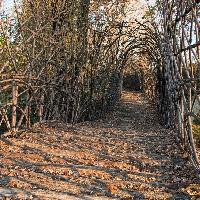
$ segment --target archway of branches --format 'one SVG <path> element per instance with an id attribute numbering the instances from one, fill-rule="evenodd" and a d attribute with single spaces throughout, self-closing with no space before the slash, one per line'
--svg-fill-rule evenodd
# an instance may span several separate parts
<path id="1" fill-rule="evenodd" d="M 145 92 L 154 102 L 157 106 L 158 110 L 161 115 L 162 124 L 171 129 L 175 130 L 178 143 L 186 150 L 197 170 L 199 170 L 199 156 L 197 150 L 199 146 L 199 135 L 200 131 L 199 127 L 200 113 L 200 102 L 199 83 L 200 77 L 199 72 L 199 60 L 200 56 L 199 49 L 199 1 L 175 1 L 169 2 L 165 1 L 161 1 L 158 5 L 160 11 L 157 18 L 159 21 L 160 25 L 150 22 L 142 23 L 144 24 L 138 23 L 137 33 L 134 37 L 134 45 L 130 44 L 130 48 L 126 49 L 125 53 L 128 59 L 127 63 L 131 59 L 133 71 L 136 72 L 142 76 L 141 81 L 142 87 Z"/>

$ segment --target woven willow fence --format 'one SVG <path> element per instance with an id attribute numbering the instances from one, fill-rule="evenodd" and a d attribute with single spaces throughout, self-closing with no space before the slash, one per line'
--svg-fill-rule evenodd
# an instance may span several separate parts
<path id="1" fill-rule="evenodd" d="M 158 2 L 158 15 L 155 19 L 142 24 L 138 22 L 139 26 L 137 40 L 140 42 L 139 55 L 148 59 L 148 67 L 143 68 L 144 78 L 143 87 L 146 93 L 153 102 L 157 105 L 162 117 L 162 124 L 169 128 L 173 128 L 178 133 L 177 138 L 178 143 L 181 144 L 189 155 L 196 169 L 199 170 L 199 162 L 196 145 L 198 141 L 195 141 L 193 128 L 194 126 L 194 122 L 200 123 L 200 69 L 200 0 L 162 0 Z M 198 124 L 197 134 L 200 138 L 200 129 Z"/>
<path id="2" fill-rule="evenodd" d="M 157 82 L 155 88 L 157 95 L 160 112 L 161 112 L 165 125 L 175 128 L 179 134 L 178 137 L 180 142 L 189 154 L 195 167 L 199 170 L 199 164 L 193 134 L 193 122 L 200 120 L 198 113 L 200 109 L 200 31 L 200 9 L 199 0 L 164 0 L 159 3 L 160 16 L 159 14 L 160 25 L 159 30 L 155 31 L 155 28 L 152 28 L 154 31 L 151 37 L 154 41 L 153 44 L 159 52 L 150 54 L 155 67 L 155 71 L 157 76 Z"/>
<path id="3" fill-rule="evenodd" d="M 8 132 L 8 136 L 14 134 L 19 130 L 29 128 L 34 122 L 57 120 L 65 122 L 74 123 L 84 120 L 92 120 L 101 116 L 111 108 L 120 97 L 120 89 L 122 65 L 124 65 L 124 57 L 120 54 L 124 52 L 120 42 L 125 36 L 121 33 L 124 28 L 123 23 L 112 23 L 111 26 L 103 26 L 93 19 L 89 22 L 89 0 L 67 1 L 41 1 L 23 0 L 21 6 L 15 5 L 15 10 L 13 14 L 17 23 L 11 26 L 9 17 L 5 17 L 0 26 L 0 52 L 1 56 L 0 65 L 0 133 Z"/>

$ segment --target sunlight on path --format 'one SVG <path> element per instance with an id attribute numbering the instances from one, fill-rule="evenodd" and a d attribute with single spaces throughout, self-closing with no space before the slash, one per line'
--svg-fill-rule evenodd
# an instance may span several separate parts
<path id="1" fill-rule="evenodd" d="M 186 155 L 178 149 L 172 132 L 161 127 L 158 122 L 158 117 L 151 106 L 145 101 L 141 94 L 137 93 L 124 92 L 121 100 L 116 107 L 114 111 L 105 119 L 94 122 L 88 122 L 80 123 L 74 126 L 54 122 L 34 127 L 33 131 L 24 133 L 17 138 L 1 138 L 0 143 L 0 198 L 6 196 L 28 195 L 26 199 L 70 199 L 74 200 L 83 199 L 92 200 L 117 199 L 188 199 L 200 197 L 200 190 L 199 183 L 191 166 Z"/>

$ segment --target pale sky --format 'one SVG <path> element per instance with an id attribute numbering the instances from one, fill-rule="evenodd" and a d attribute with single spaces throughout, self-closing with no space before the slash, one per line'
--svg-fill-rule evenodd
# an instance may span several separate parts
<path id="1" fill-rule="evenodd" d="M 3 9 L 8 11 L 8 10 L 12 9 L 14 2 L 14 0 L 3 0 L 3 4 L 4 8 Z M 155 3 L 155 0 L 148 0 L 148 2 L 151 6 L 152 5 Z M 140 0 L 139 2 L 142 4 L 146 4 L 147 1 L 145 0 Z M 20 0 L 15 0 L 18 1 Z"/>
<path id="2" fill-rule="evenodd" d="M 4 4 L 5 8 L 13 7 L 12 6 L 13 4 L 13 0 L 4 0 Z"/>
<path id="3" fill-rule="evenodd" d="M 13 4 L 14 0 L 3 0 L 3 10 L 7 11 L 8 10 L 12 9 L 12 7 L 14 3 Z"/>
<path id="4" fill-rule="evenodd" d="M 15 0 L 3 0 L 4 2 L 5 9 L 6 8 L 11 8 L 13 4 L 13 1 Z M 154 4 L 155 2 L 155 0 L 150 0 L 148 1 L 150 4 Z M 145 3 L 147 1 L 145 0 L 140 0 L 141 3 Z"/>

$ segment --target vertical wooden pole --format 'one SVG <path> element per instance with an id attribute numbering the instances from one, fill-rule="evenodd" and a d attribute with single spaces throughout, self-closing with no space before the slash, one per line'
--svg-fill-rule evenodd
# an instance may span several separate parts
<path id="1" fill-rule="evenodd" d="M 9 132 L 11 129 L 10 123 L 8 118 L 7 113 L 5 109 L 2 109 L 2 118 L 3 116 L 8 130 Z"/>
<path id="2" fill-rule="evenodd" d="M 16 128 L 17 114 L 17 106 L 18 90 L 18 86 L 16 82 L 17 81 L 13 81 L 12 92 L 12 133 L 15 133 L 16 132 Z"/>
<path id="3" fill-rule="evenodd" d="M 28 90 L 27 97 L 27 101 L 28 103 L 26 111 L 26 128 L 29 129 L 30 127 L 30 111 L 31 113 L 29 102 L 30 104 L 29 99 L 30 101 L 30 95 Z"/>
<path id="4" fill-rule="evenodd" d="M 39 109 L 39 114 L 38 112 L 39 116 L 39 121 L 41 122 L 43 119 L 44 105 L 44 95 L 41 96 L 41 97 Z"/>

